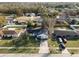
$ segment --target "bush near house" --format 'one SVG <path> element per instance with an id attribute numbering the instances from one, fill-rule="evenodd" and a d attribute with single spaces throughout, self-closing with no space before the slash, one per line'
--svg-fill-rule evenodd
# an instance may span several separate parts
<path id="1" fill-rule="evenodd" d="M 6 24 L 6 23 L 7 19 L 6 21 L 5 16 L 0 16 L 0 27 L 1 27 Z"/>

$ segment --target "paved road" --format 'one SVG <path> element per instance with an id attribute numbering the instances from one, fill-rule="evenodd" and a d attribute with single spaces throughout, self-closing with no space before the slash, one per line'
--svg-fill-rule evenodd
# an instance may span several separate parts
<path id="1" fill-rule="evenodd" d="M 7 56 L 12 57 L 19 57 L 17 56 L 22 57 L 79 57 L 79 54 L 70 55 L 66 54 L 24 54 L 22 53 L 12 54 L 8 53 L 10 54 L 0 54 L 0 57 L 9 57 Z"/>
<path id="2" fill-rule="evenodd" d="M 18 47 L 18 49 L 26 49 L 31 48 L 31 49 L 35 48 L 40 49 L 40 47 Z M 17 47 L 0 47 L 0 49 L 10 49 L 15 48 Z M 79 47 L 66 47 L 66 49 L 79 49 Z M 50 48 L 53 49 L 59 49 L 59 47 L 53 47 L 55 48 Z M 41 45 L 41 44 L 40 43 L 40 45 Z M 48 49 L 49 49 L 49 48 L 48 47 Z"/>
<path id="3" fill-rule="evenodd" d="M 49 53 L 48 41 L 46 39 L 45 41 L 41 41 L 40 46 L 40 47 L 39 50 L 40 48 L 39 53 Z"/>

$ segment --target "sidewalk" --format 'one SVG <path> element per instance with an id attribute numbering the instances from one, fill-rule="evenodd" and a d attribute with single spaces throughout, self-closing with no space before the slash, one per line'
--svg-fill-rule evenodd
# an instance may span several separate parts
<path id="1" fill-rule="evenodd" d="M 67 48 L 63 50 L 62 53 L 63 54 L 69 54 L 70 56 L 69 50 L 68 52 Z"/>
<path id="2" fill-rule="evenodd" d="M 49 53 L 48 41 L 46 39 L 45 41 L 41 41 L 40 46 L 40 47 L 39 50 L 40 48 L 39 53 Z"/>

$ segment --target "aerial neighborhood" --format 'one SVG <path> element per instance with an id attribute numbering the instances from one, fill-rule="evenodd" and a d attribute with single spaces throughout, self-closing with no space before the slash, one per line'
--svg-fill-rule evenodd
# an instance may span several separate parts
<path id="1" fill-rule="evenodd" d="M 52 54 L 57 54 L 64 55 L 65 53 L 65 57 L 67 55 L 72 55 L 79 54 L 79 4 L 77 3 L 58 3 L 60 4 L 56 3 L 21 3 L 23 2 L 19 3 L 10 3 L 6 2 L 8 3 L 0 3 L 0 54 L 2 53 L 6 54 L 4 53 L 17 53 L 34 54 L 39 54 L 40 57 L 40 54 L 51 54 L 48 56 L 52 56 Z"/>

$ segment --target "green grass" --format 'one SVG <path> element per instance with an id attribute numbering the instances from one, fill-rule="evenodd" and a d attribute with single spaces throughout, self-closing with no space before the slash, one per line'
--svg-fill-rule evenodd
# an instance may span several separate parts
<path id="1" fill-rule="evenodd" d="M 35 40 L 34 38 L 30 37 L 31 38 L 27 39 L 26 43 L 22 46 L 29 47 L 39 47 L 40 46 L 40 42 Z M 0 41 L 0 46 L 2 46 L 9 47 L 14 45 L 11 38 L 11 40 L 4 39 L 6 40 L 3 39 L 1 40 Z M 19 43 L 19 42 L 18 41 L 18 43 Z"/>
<path id="2" fill-rule="evenodd" d="M 39 47 L 40 46 L 40 42 L 35 40 L 33 37 L 29 37 L 31 38 L 25 40 L 28 40 L 23 44 L 19 47 L 25 46 L 23 47 Z M 12 40 L 13 39 L 7 40 L 9 39 L 1 39 L 0 42 L 0 46 L 3 47 L 11 47 L 15 45 Z M 22 43 L 21 41 L 16 43 L 18 44 L 19 42 L 19 44 Z M 15 40 L 17 40 L 16 38 Z"/>
<path id="3" fill-rule="evenodd" d="M 34 40 L 36 39 L 32 37 L 26 38 L 26 36 L 23 40 L 23 38 L 19 39 L 21 40 L 17 39 L 17 42 L 15 38 L 15 42 L 16 41 L 14 44 L 15 46 L 20 47 L 39 47 L 40 46 L 40 42 L 36 40 Z"/>
<path id="4" fill-rule="evenodd" d="M 49 47 L 58 47 L 58 45 L 57 41 L 53 40 L 48 40 Z"/>
<path id="5" fill-rule="evenodd" d="M 79 54 L 79 49 L 68 49 L 68 51 L 72 54 Z"/>
<path id="6" fill-rule="evenodd" d="M 40 42 L 34 39 L 33 37 L 29 36 L 29 39 L 27 37 L 23 36 L 23 38 L 22 37 L 20 37 L 21 38 L 21 40 L 17 41 L 17 39 L 14 39 L 14 40 L 11 39 L 11 40 L 7 40 L 6 38 L 5 40 L 2 39 L 2 40 L 0 40 L 0 47 L 12 47 L 12 46 L 16 48 L 11 48 L 11 49 L 0 49 L 0 53 L 26 53 L 29 54 L 29 53 L 38 53 L 39 50 L 38 47 L 40 46 Z M 26 47 L 26 48 L 21 48 L 20 50 L 19 47 Z M 16 42 L 15 44 L 14 42 Z M 24 37 L 25 37 L 25 38 Z M 14 41 L 15 40 L 15 41 Z M 17 42 L 16 41 L 17 41 Z M 17 45 L 17 46 L 16 46 Z M 29 48 L 28 48 L 29 47 Z"/>
<path id="7" fill-rule="evenodd" d="M 56 42 L 53 38 L 53 40 L 49 39 L 48 42 L 50 53 L 51 54 L 60 54 L 62 53 L 58 50 L 60 49 L 52 49 L 58 47 L 59 46 L 57 42 L 57 40 Z"/>
<path id="8" fill-rule="evenodd" d="M 37 48 L 31 48 L 23 49 L 25 48 L 21 49 L 17 48 L 13 48 L 11 49 L 0 49 L 0 53 L 5 53 L 3 54 L 10 53 L 24 53 L 28 54 L 33 53 L 38 53 L 39 49 Z"/>
<path id="9" fill-rule="evenodd" d="M 11 53 L 38 53 L 39 49 L 37 48 L 31 48 L 23 49 L 25 48 L 21 49 L 16 49 L 13 51 L 14 50 L 10 50 Z"/>
<path id="10" fill-rule="evenodd" d="M 24 46 L 29 47 L 39 47 L 40 46 L 40 42 L 35 40 L 33 37 L 30 37 L 29 40 L 28 40 L 26 45 Z"/>
<path id="11" fill-rule="evenodd" d="M 3 47 L 11 47 L 13 45 L 12 40 L 0 40 L 0 46 Z"/>
<path id="12" fill-rule="evenodd" d="M 50 49 L 50 54 L 61 54 L 61 50 L 60 52 L 59 49 Z"/>
<path id="13" fill-rule="evenodd" d="M 79 47 L 79 40 L 68 40 L 66 44 L 66 47 Z"/>
<path id="14" fill-rule="evenodd" d="M 33 53 L 38 53 L 39 49 L 38 47 L 40 46 L 40 42 L 35 40 L 33 37 L 30 37 L 29 40 L 27 40 L 24 44 L 24 45 L 10 49 L 0 49 L 0 53 L 5 53 L 3 54 L 10 53 L 24 53 L 28 54 Z M 12 40 L 0 40 L 0 46 L 3 47 L 11 47 L 15 45 L 15 43 L 14 45 Z M 19 47 L 25 47 L 27 48 L 23 48 L 19 49 Z M 19 43 L 18 41 L 17 44 Z M 20 43 L 21 43 L 21 42 L 20 41 Z M 29 47 L 29 48 L 28 49 L 28 47 Z"/>

